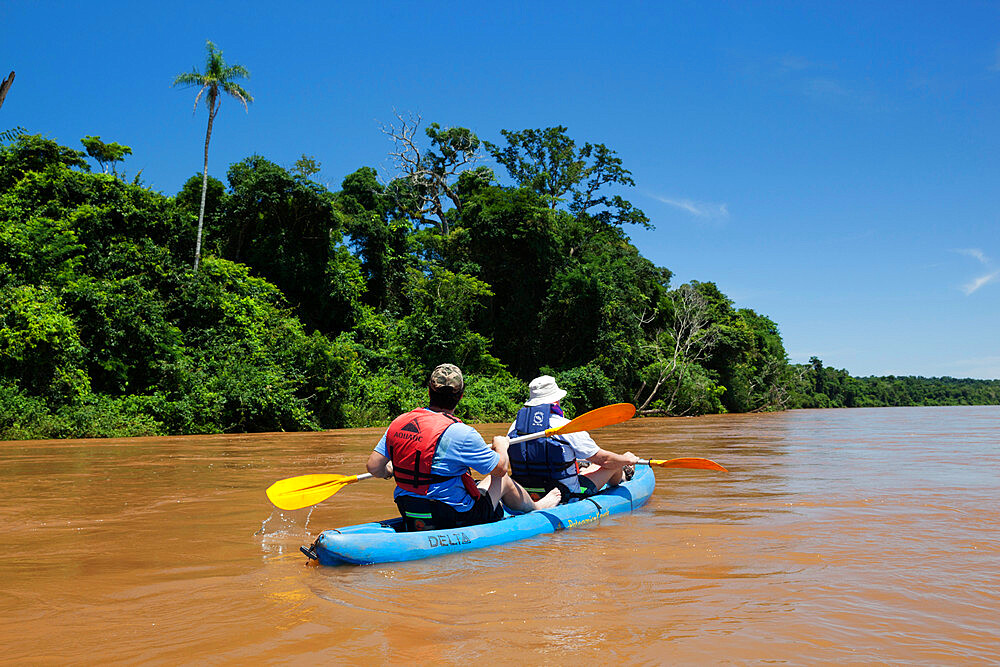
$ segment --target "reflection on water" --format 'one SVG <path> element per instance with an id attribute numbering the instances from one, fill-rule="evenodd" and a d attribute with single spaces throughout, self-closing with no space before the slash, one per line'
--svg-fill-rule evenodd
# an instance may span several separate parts
<path id="1" fill-rule="evenodd" d="M 731 473 L 659 469 L 657 491 L 646 506 L 632 515 L 608 517 L 598 525 L 470 553 L 393 565 L 335 568 L 310 566 L 297 549 L 326 528 L 393 516 L 390 483 L 374 480 L 346 488 L 317 507 L 283 513 L 269 505 L 262 491 L 275 479 L 314 472 L 360 473 L 381 428 L 316 433 L 89 441 L 6 443 L 0 445 L 0 535 L 0 633 L 4 663 L 205 662 L 455 663 L 486 659 L 504 664 L 606 661 L 646 663 L 814 662 L 960 664 L 999 662 L 1000 519 L 996 501 L 1000 487 L 1000 407 L 804 411 L 779 414 L 636 420 L 595 433 L 601 445 L 647 458 L 708 457 L 723 463 Z M 486 435 L 500 433 L 504 425 L 481 427 Z"/>

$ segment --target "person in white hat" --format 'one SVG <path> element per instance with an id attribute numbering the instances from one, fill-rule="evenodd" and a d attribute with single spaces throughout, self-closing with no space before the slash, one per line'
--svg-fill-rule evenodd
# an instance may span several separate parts
<path id="1" fill-rule="evenodd" d="M 561 490 L 563 502 L 590 494 L 606 485 L 617 485 L 623 480 L 623 468 L 635 465 L 639 458 L 630 452 L 619 454 L 600 448 L 586 431 L 537 439 L 511 445 L 508 450 L 512 477 L 535 498 L 540 497 L 555 488 Z M 563 413 L 559 402 L 565 397 L 567 392 L 559 387 L 551 375 L 536 377 L 529 385 L 529 398 L 518 412 L 517 417 L 508 432 L 508 438 L 542 432 L 550 428 L 557 428 L 569 422 Z M 585 460 L 597 465 L 580 470 L 578 460 Z"/>

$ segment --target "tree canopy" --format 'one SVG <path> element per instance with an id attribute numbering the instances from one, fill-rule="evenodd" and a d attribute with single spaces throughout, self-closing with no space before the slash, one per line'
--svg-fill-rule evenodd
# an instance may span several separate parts
<path id="1" fill-rule="evenodd" d="M 124 160 L 124 158 L 132 153 L 131 147 L 121 145 L 117 143 L 106 143 L 101 140 L 99 136 L 86 136 L 81 141 L 85 148 L 88 155 L 97 161 L 101 167 L 103 172 L 107 173 L 109 165 L 113 174 L 117 173 L 114 163 Z"/>
<path id="2" fill-rule="evenodd" d="M 550 373 L 570 392 L 563 404 L 572 414 L 617 401 L 634 401 L 645 414 L 685 415 L 804 407 L 1000 403 L 1000 382 L 930 378 L 854 378 L 815 359 L 806 366 L 789 365 L 777 323 L 751 309 L 738 307 L 710 281 L 671 285 L 672 273 L 644 258 L 628 237 L 627 224 L 649 224 L 620 194 L 632 181 L 616 154 L 596 143 L 577 146 L 562 127 L 504 133 L 509 185 L 469 157 L 483 144 L 471 130 L 429 125 L 426 150 L 414 140 L 422 164 L 443 179 L 436 184 L 363 166 L 345 176 L 335 192 L 311 179 L 319 165 L 304 156 L 291 171 L 257 154 L 229 166 L 225 182 L 199 174 L 172 197 L 121 179 L 112 165 L 132 148 L 86 137 L 87 154 L 38 135 L 25 135 L 0 148 L 0 439 L 313 429 L 381 424 L 426 400 L 425 375 L 436 363 L 455 362 L 467 372 L 469 388 L 458 415 L 473 421 L 508 421 L 524 399 L 527 380 Z M 196 272 L 186 261 L 198 219 L 204 220 L 205 258 Z M 439 197 L 440 209 L 427 209 L 427 195 Z M 101 174 L 90 170 L 88 153 L 102 165 Z"/>

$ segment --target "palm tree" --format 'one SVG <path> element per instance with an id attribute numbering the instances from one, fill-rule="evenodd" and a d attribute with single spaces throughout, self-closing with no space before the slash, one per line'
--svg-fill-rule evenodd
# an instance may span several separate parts
<path id="1" fill-rule="evenodd" d="M 198 86 L 199 90 L 194 103 L 195 112 L 203 94 L 209 111 L 209 115 L 204 150 L 204 164 L 203 179 L 194 264 L 195 272 L 199 268 L 202 234 L 206 200 L 208 157 L 209 144 L 215 117 L 221 104 L 222 93 L 226 93 L 240 101 L 248 112 L 248 103 L 253 101 L 253 97 L 234 80 L 240 78 L 249 78 L 249 72 L 242 65 L 226 65 L 221 52 L 211 41 L 206 41 L 207 57 L 204 72 L 194 71 L 177 76 L 172 85 Z"/>

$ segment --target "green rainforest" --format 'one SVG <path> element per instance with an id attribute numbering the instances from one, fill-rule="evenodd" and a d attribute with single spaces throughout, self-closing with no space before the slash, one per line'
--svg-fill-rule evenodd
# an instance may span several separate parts
<path id="1" fill-rule="evenodd" d="M 361 166 L 332 190 L 314 180 L 321 166 L 309 155 L 286 167 L 255 154 L 228 167 L 224 182 L 198 172 L 173 196 L 151 190 L 121 170 L 131 148 L 86 136 L 77 149 L 20 129 L 7 133 L 0 148 L 0 439 L 308 430 L 377 425 L 424 401 L 427 370 L 442 361 L 459 364 L 469 385 L 458 416 L 477 422 L 508 422 L 526 394 L 526 382 L 540 373 L 552 373 L 569 392 L 567 409 L 574 414 L 609 403 L 631 401 L 643 414 L 684 415 L 823 407 L 1000 403 L 1000 381 L 902 377 L 857 378 L 812 359 L 809 365 L 789 365 L 777 324 L 763 314 L 736 306 L 712 281 L 672 285 L 670 270 L 647 261 L 630 241 L 628 229 L 652 224 L 625 196 L 634 181 L 615 151 L 601 144 L 579 143 L 562 127 L 503 132 L 495 145 L 470 131 L 404 119 L 388 129 L 395 174 Z"/>

